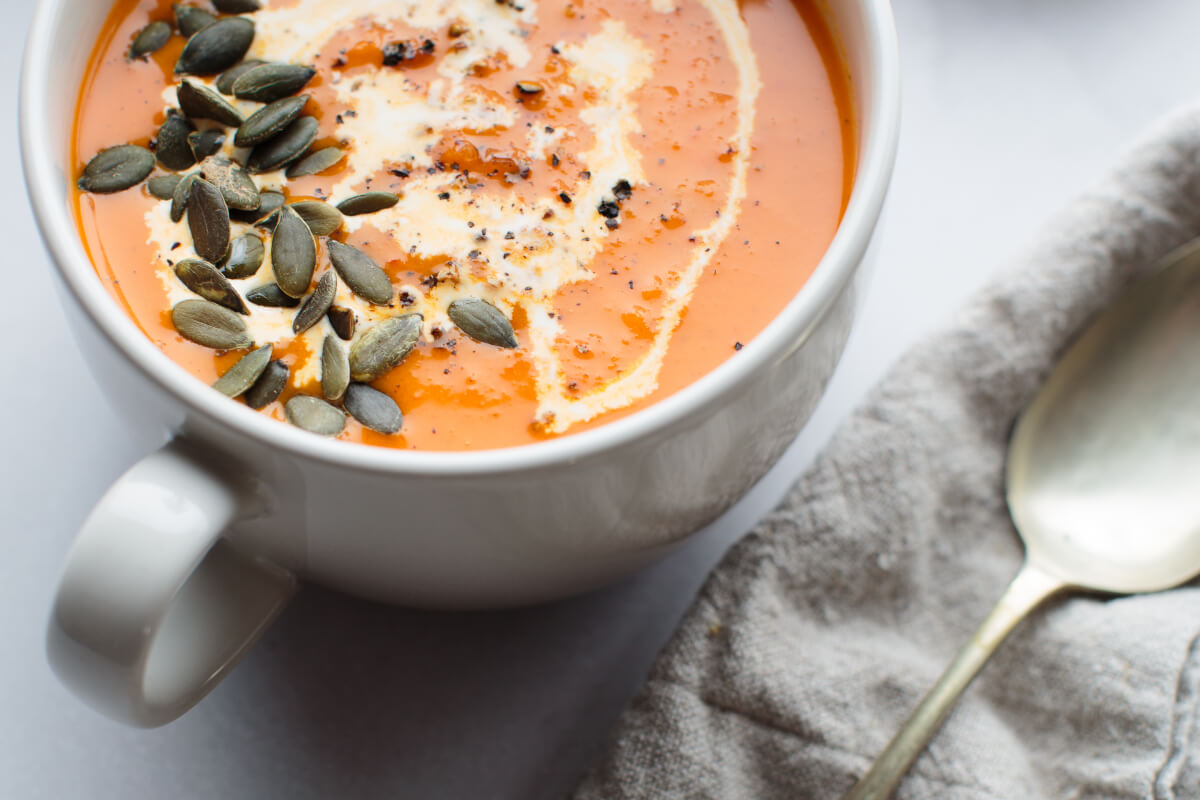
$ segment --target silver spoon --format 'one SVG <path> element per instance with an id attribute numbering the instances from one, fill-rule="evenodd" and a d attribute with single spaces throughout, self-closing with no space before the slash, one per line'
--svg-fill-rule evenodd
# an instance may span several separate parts
<path id="1" fill-rule="evenodd" d="M 1194 240 L 1165 257 L 1153 274 L 1130 289 L 1096 319 L 1072 345 L 1017 422 L 1009 446 L 1007 497 L 1010 513 L 1026 547 L 1026 562 L 995 607 L 845 800 L 881 800 L 889 796 L 951 710 L 954 703 L 1013 627 L 1049 596 L 1064 589 L 1123 594 L 1160 591 L 1180 585 L 1200 573 L 1200 240 Z"/>

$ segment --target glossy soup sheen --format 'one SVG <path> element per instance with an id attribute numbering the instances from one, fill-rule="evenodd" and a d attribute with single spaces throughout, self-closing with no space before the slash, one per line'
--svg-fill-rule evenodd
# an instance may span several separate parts
<path id="1" fill-rule="evenodd" d="M 597 391 L 645 354 L 693 233 L 718 215 L 731 183 L 730 135 L 736 124 L 737 72 L 711 14 L 695 0 L 682 0 L 670 14 L 655 10 L 649 0 L 542 0 L 527 42 L 534 59 L 521 70 L 501 64 L 477 80 L 502 95 L 510 95 L 515 80 L 553 78 L 563 70 L 551 46 L 593 32 L 606 17 L 621 20 L 654 52 L 653 74 L 634 94 L 642 132 L 635 137 L 646 179 L 623 205 L 620 222 L 589 267 L 595 277 L 561 287 L 553 301 L 561 333 L 555 343 L 566 391 L 579 397 Z M 745 197 L 736 223 L 706 267 L 672 337 L 653 391 L 628 405 L 571 426 L 567 434 L 606 423 L 667 397 L 733 356 L 787 304 L 815 268 L 841 219 L 855 172 L 854 132 L 848 75 L 819 7 L 808 0 L 746 0 L 740 4 L 761 77 Z M 527 444 L 555 435 L 537 423 L 536 371 L 528 350 L 529 320 L 520 306 L 511 315 L 521 346 L 512 351 L 479 344 L 453 329 L 422 341 L 403 363 L 374 384 L 394 397 L 406 416 L 402 431 L 390 436 L 367 430 L 350 418 L 340 439 L 382 446 L 436 450 L 482 449 Z M 215 353 L 176 334 L 144 217 L 161 202 L 137 187 L 112 195 L 77 193 L 77 216 L 84 243 L 105 286 L 156 345 L 203 382 L 211 383 L 244 353 Z M 100 36 L 80 93 L 72 158 L 78 169 L 103 147 L 124 143 L 147 145 L 166 115 L 163 94 L 184 41 L 178 35 L 147 61 L 128 61 L 124 55 L 134 34 L 151 19 L 173 20 L 170 0 L 119 0 Z M 440 54 L 454 43 L 445 30 L 388 29 L 364 20 L 325 43 L 316 59 L 308 111 L 321 121 L 315 148 L 339 143 L 338 114 L 344 111 L 331 87 L 330 73 L 338 68 L 343 80 L 380 67 L 384 43 L 416 36 L 433 39 Z M 528 178 L 514 184 L 485 179 L 476 192 L 508 192 L 529 198 L 569 191 L 589 134 L 578 124 L 578 110 L 568 98 L 521 104 L 518 118 L 535 126 L 569 126 L 577 133 L 551 156 L 532 161 Z M 413 258 L 366 221 L 358 231 L 333 237 L 368 251 L 398 285 L 417 284 L 439 267 L 436 259 Z M 517 131 L 445 138 L 439 157 L 447 161 L 475 156 L 455 149 L 466 139 L 482 153 L 521 155 Z M 340 173 L 338 165 L 323 173 L 287 182 L 288 200 L 327 197 Z M 313 383 L 290 387 L 262 412 L 283 420 L 282 402 L 297 391 L 321 394 Z M 274 357 L 293 362 L 307 355 L 300 340 L 276 344 Z M 369 188 L 404 192 L 404 180 L 382 169 Z M 409 67 L 410 79 L 433 78 L 434 62 Z M 319 244 L 318 277 L 329 259 Z M 275 0 L 270 7 L 294 5 L 297 0 Z"/>

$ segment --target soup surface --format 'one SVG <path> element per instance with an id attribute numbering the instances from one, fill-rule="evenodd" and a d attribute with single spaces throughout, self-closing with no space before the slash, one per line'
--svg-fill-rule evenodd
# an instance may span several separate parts
<path id="1" fill-rule="evenodd" d="M 846 72 L 826 22 L 809 0 L 302 0 L 263 0 L 245 59 L 312 66 L 316 73 L 293 94 L 310 96 L 301 113 L 315 119 L 316 134 L 304 155 L 334 147 L 316 174 L 289 176 L 285 167 L 252 174 L 257 189 L 283 193 L 288 203 L 316 199 L 335 204 L 363 192 L 385 192 L 386 208 L 344 217 L 333 234 L 316 236 L 316 266 L 299 308 L 241 303 L 248 336 L 287 369 L 284 388 L 261 412 L 285 420 L 285 404 L 299 393 L 321 398 L 324 348 L 343 354 L 383 321 L 411 313 L 419 338 L 401 364 L 367 380 L 403 410 L 403 426 L 392 434 L 370 429 L 348 414 L 338 438 L 391 447 L 450 450 L 516 446 L 600 425 L 672 394 L 733 356 L 779 312 L 809 277 L 837 228 L 854 176 L 854 130 Z M 115 193 L 77 192 L 77 218 L 85 245 L 109 291 L 157 346 L 199 379 L 212 384 L 251 349 L 214 350 L 180 336 L 171 308 L 198 296 L 181 281 L 175 267 L 201 250 L 189 213 L 172 222 L 172 199 L 158 199 L 142 184 Z M 119 0 L 101 34 L 81 87 L 73 145 L 78 170 L 105 148 L 128 143 L 158 149 L 154 176 L 200 172 L 208 162 L 167 170 L 160 128 L 175 112 L 181 83 L 217 89 L 218 74 L 176 74 L 184 44 L 169 0 Z M 339 243 L 352 246 L 383 270 L 392 287 L 391 300 L 373 302 L 340 279 L 330 315 L 297 334 L 294 321 L 338 251 Z M 235 211 L 231 237 L 252 233 L 264 243 L 264 262 L 252 275 L 228 280 L 241 298 L 276 281 L 271 222 Z M 245 163 L 252 151 L 234 148 L 235 126 L 194 118 L 184 130 L 209 135 L 210 158 Z M 450 316 L 452 302 L 481 299 L 484 320 L 511 327 L 515 348 Z M 156 19 L 170 24 L 172 33 L 156 51 L 130 59 L 131 41 Z M 262 102 L 224 95 L 243 120 L 264 107 Z"/>

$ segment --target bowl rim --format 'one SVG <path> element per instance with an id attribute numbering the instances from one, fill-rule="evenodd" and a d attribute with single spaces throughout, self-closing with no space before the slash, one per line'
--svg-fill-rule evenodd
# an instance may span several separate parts
<path id="1" fill-rule="evenodd" d="M 23 167 L 34 214 L 51 259 L 76 302 L 102 335 L 148 379 L 179 401 L 186 410 L 288 454 L 352 470 L 410 476 L 476 476 L 534 470 L 595 457 L 641 439 L 686 426 L 746 383 L 751 375 L 768 368 L 791 352 L 831 306 L 857 269 L 880 215 L 895 161 L 899 127 L 899 55 L 889 0 L 858 0 L 863 16 L 866 69 L 860 81 L 873 87 L 860 116 L 862 140 L 854 183 L 845 212 L 833 239 L 809 279 L 780 312 L 741 351 L 682 389 L 632 414 L 585 431 L 530 444 L 494 449 L 455 451 L 401 450 L 327 439 L 278 422 L 212 391 L 158 349 L 108 295 L 84 250 L 68 206 L 56 201 L 55 183 L 63 180 L 64 169 L 44 142 L 53 140 L 48 136 L 49 60 L 60 46 L 55 35 L 55 22 L 67 0 L 44 0 L 38 4 L 27 40 L 20 82 L 19 129 Z"/>

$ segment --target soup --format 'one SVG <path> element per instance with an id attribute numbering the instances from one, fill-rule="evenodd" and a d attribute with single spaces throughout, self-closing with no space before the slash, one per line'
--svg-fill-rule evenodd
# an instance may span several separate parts
<path id="1" fill-rule="evenodd" d="M 854 131 L 847 74 L 824 18 L 811 0 L 504 0 L 222 0 L 216 6 L 175 6 L 161 0 L 119 0 L 99 38 L 80 91 L 73 145 L 80 176 L 75 209 L 83 241 L 108 291 L 155 344 L 197 378 L 279 420 L 352 442 L 429 450 L 482 449 L 526 444 L 594 427 L 652 404 L 734 357 L 796 294 L 817 264 L 841 218 L 854 176 Z"/>

